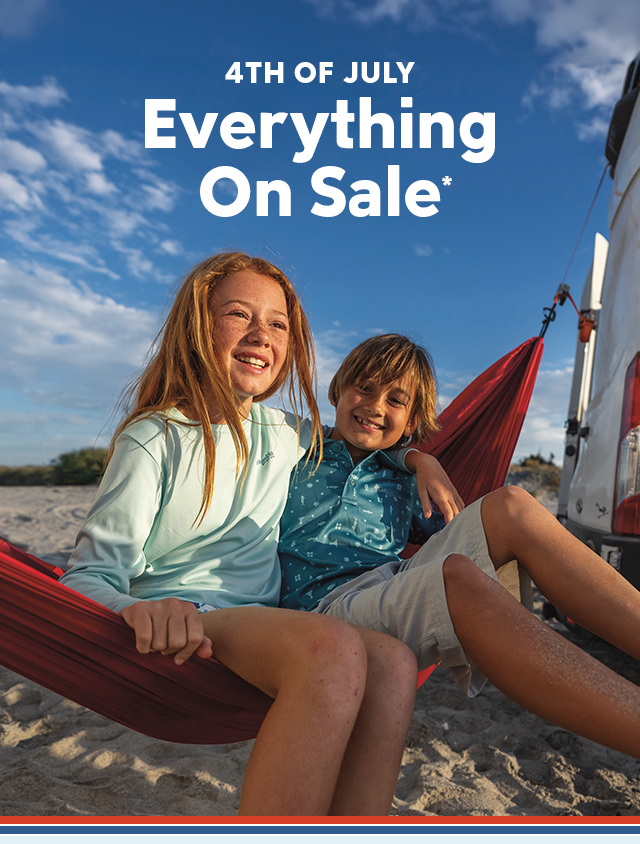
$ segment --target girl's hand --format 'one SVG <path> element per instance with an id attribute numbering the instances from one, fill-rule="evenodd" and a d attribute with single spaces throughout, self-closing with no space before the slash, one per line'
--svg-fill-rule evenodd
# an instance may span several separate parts
<path id="1" fill-rule="evenodd" d="M 174 661 L 179 666 L 194 654 L 204 658 L 212 657 L 212 642 L 204 634 L 202 622 L 196 608 L 192 603 L 175 598 L 169 598 L 155 601 L 139 601 L 122 609 L 120 614 L 128 625 L 133 628 L 136 636 L 136 648 L 141 653 L 159 652 L 163 654 L 175 654 Z"/>
<path id="2" fill-rule="evenodd" d="M 429 518 L 432 514 L 432 500 L 444 517 L 447 524 L 465 507 L 465 504 L 437 459 L 430 455 L 416 450 L 410 450 L 405 457 L 405 464 L 408 470 L 416 474 L 417 486 L 425 517 Z"/>

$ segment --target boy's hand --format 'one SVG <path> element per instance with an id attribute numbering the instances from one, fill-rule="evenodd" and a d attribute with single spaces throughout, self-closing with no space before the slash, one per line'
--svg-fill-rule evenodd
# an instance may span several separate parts
<path id="1" fill-rule="evenodd" d="M 432 514 L 432 500 L 445 519 L 448 524 L 465 506 L 464 502 L 453 485 L 447 474 L 436 458 L 426 453 L 411 449 L 405 456 L 405 464 L 408 470 L 416 474 L 417 486 L 425 517 L 429 518 Z"/>
<path id="2" fill-rule="evenodd" d="M 178 666 L 194 654 L 204 658 L 212 657 L 212 642 L 204 634 L 202 622 L 196 608 L 192 603 L 175 598 L 169 598 L 155 601 L 139 601 L 122 609 L 120 614 L 128 625 L 133 628 L 136 636 L 136 648 L 141 653 L 159 652 L 163 654 L 175 654 L 174 661 Z"/>

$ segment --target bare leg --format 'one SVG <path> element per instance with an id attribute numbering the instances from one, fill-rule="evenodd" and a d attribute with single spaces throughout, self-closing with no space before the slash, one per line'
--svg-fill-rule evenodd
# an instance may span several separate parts
<path id="1" fill-rule="evenodd" d="M 330 815 L 388 815 L 396 787 L 408 730 L 414 710 L 417 679 L 417 669 L 415 657 L 409 648 L 398 640 L 368 629 L 356 627 L 366 647 L 368 669 L 365 695 L 344 758 L 330 811 Z"/>
<path id="2" fill-rule="evenodd" d="M 447 601 L 456 633 L 466 651 L 492 683 L 510 698 L 534 713 L 564 728 L 612 748 L 640 758 L 640 690 L 569 642 L 523 608 L 507 591 L 477 568 L 473 562 L 460 555 L 452 555 L 445 560 L 444 573 Z"/>
<path id="3" fill-rule="evenodd" d="M 566 530 L 552 515 L 524 490 L 514 487 L 506 487 L 490 494 L 483 499 L 481 512 L 491 558 L 497 568 L 515 558 L 524 567 L 540 591 L 559 609 L 578 623 L 635 657 L 640 659 L 640 592 L 595 553 Z"/>
<path id="4" fill-rule="evenodd" d="M 380 814 L 388 813 L 399 769 L 398 751 L 382 738 L 391 723 L 395 743 L 403 745 L 412 709 L 405 700 L 415 694 L 415 667 L 405 658 L 403 669 L 384 673 L 403 645 L 376 633 L 383 644 L 376 648 L 372 637 L 336 619 L 310 613 L 268 608 L 242 608 L 205 613 L 203 617 L 205 632 L 213 641 L 214 655 L 240 675 L 275 699 L 259 733 L 247 768 L 240 805 L 240 815 L 324 816 L 330 812 Z M 368 695 L 368 682 L 382 672 L 381 687 L 391 699 L 396 683 L 406 691 L 395 691 L 394 703 L 380 711 L 380 693 L 374 685 Z M 381 765 L 384 771 L 378 779 L 382 751 L 374 746 L 379 740 L 392 761 Z M 363 782 L 368 783 L 372 769 L 376 772 L 376 787 L 363 794 Z M 368 666 L 368 647 L 372 652 L 372 666 Z M 341 796 L 335 797 L 339 776 Z"/>

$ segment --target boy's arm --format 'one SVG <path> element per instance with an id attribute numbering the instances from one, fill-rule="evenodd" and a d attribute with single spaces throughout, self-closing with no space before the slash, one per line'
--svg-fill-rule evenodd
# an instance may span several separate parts
<path id="1" fill-rule="evenodd" d="M 407 449 L 403 454 L 405 466 L 408 471 L 416 474 L 418 492 L 425 517 L 429 518 L 432 513 L 432 500 L 444 517 L 446 523 L 450 522 L 465 506 L 465 504 L 443 468 L 435 457 L 415 449 Z"/>
<path id="2" fill-rule="evenodd" d="M 430 537 L 437 533 L 445 527 L 445 519 L 442 514 L 434 510 L 429 518 L 425 517 L 420 499 L 415 489 L 414 503 L 410 529 L 408 539 L 408 543 L 414 545 L 424 545 Z"/>

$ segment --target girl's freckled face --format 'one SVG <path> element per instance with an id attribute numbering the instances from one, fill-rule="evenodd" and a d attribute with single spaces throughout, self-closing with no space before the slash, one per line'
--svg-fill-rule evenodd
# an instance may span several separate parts
<path id="1" fill-rule="evenodd" d="M 220 360 L 229 370 L 232 385 L 238 401 L 238 408 L 242 415 L 248 415 L 254 397 L 267 391 L 276 379 L 286 360 L 289 337 L 289 324 L 286 301 L 283 289 L 274 279 L 248 270 L 243 270 L 228 276 L 217 283 L 210 294 L 209 305 L 212 317 L 216 351 Z"/>

